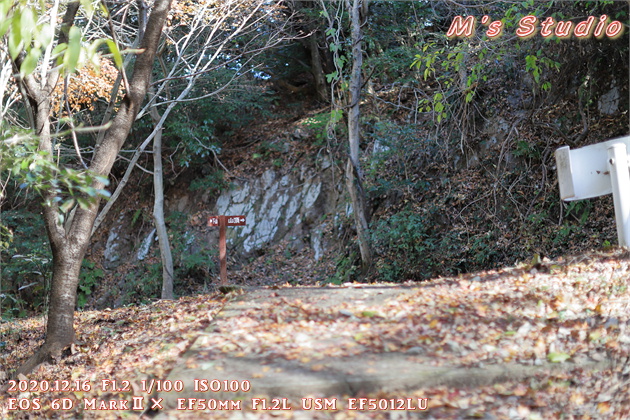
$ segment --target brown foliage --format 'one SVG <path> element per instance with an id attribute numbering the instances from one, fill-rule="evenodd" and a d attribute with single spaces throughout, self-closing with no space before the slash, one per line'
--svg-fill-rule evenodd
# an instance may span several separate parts
<path id="1" fill-rule="evenodd" d="M 99 68 L 91 64 L 81 68 L 75 73 L 69 76 L 65 81 L 61 81 L 57 84 L 53 93 L 53 112 L 58 115 L 66 114 L 66 102 L 72 112 L 77 112 L 83 110 L 93 110 L 97 101 L 102 100 L 109 102 L 111 97 L 112 88 L 118 75 L 118 71 L 110 60 L 102 57 Z M 124 90 L 121 85 L 117 95 L 117 100 L 124 96 Z"/>

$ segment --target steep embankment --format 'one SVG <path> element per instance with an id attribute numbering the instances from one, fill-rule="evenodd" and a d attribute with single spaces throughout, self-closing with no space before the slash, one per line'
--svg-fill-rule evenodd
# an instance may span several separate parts
<path id="1" fill-rule="evenodd" d="M 218 228 L 207 227 L 208 216 L 221 214 L 245 216 L 247 225 L 228 229 L 227 239 L 230 281 L 237 284 L 260 285 L 290 282 L 310 284 L 330 279 L 329 263 L 335 258 L 322 258 L 339 248 L 341 233 L 332 233 L 339 225 L 339 215 L 347 211 L 342 173 L 334 154 L 327 153 L 321 136 L 329 114 L 325 108 L 248 127 L 212 164 L 225 168 L 219 181 L 205 172 L 185 171 L 170 180 L 166 193 L 166 211 L 172 249 L 174 253 L 178 295 L 207 291 L 215 286 L 218 276 Z M 159 254 L 151 217 L 151 185 L 143 174 L 138 174 L 138 188 L 126 192 L 115 205 L 110 215 L 95 237 L 88 257 L 104 269 L 104 283 L 111 286 L 94 288 L 90 307 L 118 306 L 122 304 L 151 299 L 159 288 L 160 281 Z M 280 268 L 295 267 L 292 271 Z"/>

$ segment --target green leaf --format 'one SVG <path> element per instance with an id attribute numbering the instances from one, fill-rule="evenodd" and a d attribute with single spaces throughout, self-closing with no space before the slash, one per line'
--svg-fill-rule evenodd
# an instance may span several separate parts
<path id="1" fill-rule="evenodd" d="M 52 54 L 52 58 L 59 57 L 61 58 L 62 53 L 64 53 L 65 52 L 67 48 L 67 44 L 66 43 L 62 43 L 60 44 L 59 44 L 53 49 Z M 58 61 L 58 64 L 61 64 L 61 61 Z"/>
<path id="2" fill-rule="evenodd" d="M 537 62 L 538 58 L 536 56 L 532 55 L 528 55 L 526 58 L 526 69 L 529 70 L 536 70 L 538 67 Z"/>
<path id="3" fill-rule="evenodd" d="M 36 36 L 36 40 L 40 48 L 45 48 L 52 42 L 53 36 L 54 31 L 52 27 L 49 23 L 44 23 L 37 32 Z"/>
<path id="4" fill-rule="evenodd" d="M 27 76 L 33 72 L 37 66 L 41 54 L 41 50 L 36 48 L 32 48 L 26 56 L 20 67 L 20 77 L 23 78 Z"/>
<path id="5" fill-rule="evenodd" d="M 22 9 L 21 16 L 19 24 L 19 28 L 21 36 L 22 41 L 25 46 L 29 46 L 31 42 L 33 33 L 36 28 L 36 20 L 33 11 L 30 7 L 25 7 L 27 8 Z"/>
<path id="6" fill-rule="evenodd" d="M 108 178 L 103 176 L 96 175 L 95 177 L 94 177 L 96 181 L 104 185 L 104 186 L 108 186 L 110 182 Z"/>
<path id="7" fill-rule="evenodd" d="M 118 47 L 114 41 L 110 39 L 106 40 L 106 41 L 110 51 L 112 53 L 115 64 L 118 69 L 122 69 L 123 65 L 123 60 L 122 55 Z"/>
<path id="8" fill-rule="evenodd" d="M 66 201 L 65 201 L 59 208 L 61 212 L 66 213 L 72 209 L 74 207 L 75 201 L 74 199 L 70 199 Z"/>
<path id="9" fill-rule="evenodd" d="M 10 21 L 10 19 L 6 19 L 8 13 L 11 8 L 13 2 L 10 0 L 4 0 L 0 1 L 0 19 L 4 21 L 5 19 Z"/>
<path id="10" fill-rule="evenodd" d="M 550 352 L 547 356 L 548 360 L 553 363 L 561 363 L 567 360 L 571 357 L 570 355 L 566 353 L 554 352 Z"/>
<path id="11" fill-rule="evenodd" d="M 13 21 L 13 16 L 9 15 L 9 11 L 10 11 L 13 5 L 13 0 L 0 0 L 0 36 L 4 36 L 4 35 L 11 25 Z"/>
<path id="12" fill-rule="evenodd" d="M 77 67 L 81 53 L 81 42 L 82 34 L 80 29 L 75 26 L 72 26 L 69 31 L 69 40 L 67 49 L 64 56 L 64 60 L 63 64 L 67 73 L 71 73 L 75 71 Z"/>
<path id="13" fill-rule="evenodd" d="M 20 27 L 21 14 L 19 12 L 14 16 L 12 24 L 11 29 L 8 36 L 8 43 L 9 53 L 12 60 L 16 59 L 22 50 L 23 46 L 22 37 Z"/>
<path id="14" fill-rule="evenodd" d="M 342 120 L 343 116 L 343 110 L 339 109 L 331 111 L 330 117 L 331 123 L 335 124 Z"/>
<path id="15" fill-rule="evenodd" d="M 420 54 L 416 54 L 414 59 L 411 65 L 410 64 L 410 68 L 416 67 L 416 68 L 420 69 L 422 62 L 422 57 Z"/>
<path id="16" fill-rule="evenodd" d="M 99 47 L 104 43 L 106 43 L 106 39 L 97 39 L 88 47 L 87 52 L 87 58 L 94 66 L 98 71 L 100 64 L 100 58 L 98 52 Z"/>
<path id="17" fill-rule="evenodd" d="M 77 197 L 77 199 L 79 206 L 83 209 L 88 209 L 90 205 L 90 200 L 89 200 L 84 197 Z"/>
<path id="18" fill-rule="evenodd" d="M 80 4 L 82 5 L 85 10 L 87 15 L 90 16 L 94 13 L 94 6 L 92 0 L 80 0 Z"/>
<path id="19" fill-rule="evenodd" d="M 346 57 L 342 55 L 335 59 L 335 63 L 338 68 L 343 69 L 344 65 L 347 61 Z"/>
<path id="20" fill-rule="evenodd" d="M 1 21 L 0 22 L 0 37 L 4 36 L 9 28 L 11 24 L 11 19 L 5 19 Z"/>
<path id="21" fill-rule="evenodd" d="M 111 193 L 107 190 L 103 189 L 97 189 L 96 191 L 97 195 L 103 198 L 107 198 L 111 197 Z"/>

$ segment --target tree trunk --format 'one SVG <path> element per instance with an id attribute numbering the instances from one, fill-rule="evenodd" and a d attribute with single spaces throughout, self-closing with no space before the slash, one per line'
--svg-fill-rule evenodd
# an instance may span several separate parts
<path id="1" fill-rule="evenodd" d="M 75 216 L 66 231 L 61 224 L 58 206 L 53 204 L 44 207 L 44 217 L 53 252 L 53 273 L 46 339 L 42 347 L 18 369 L 18 373 L 28 373 L 41 363 L 59 355 L 74 339 L 74 328 L 73 323 L 79 272 L 83 258 L 89 242 L 91 230 L 99 208 L 99 200 L 95 200 L 86 208 L 77 208 Z M 161 33 L 169 11 L 171 0 L 156 0 L 150 16 L 145 35 L 140 46 L 141 53 L 137 56 L 132 77 L 129 82 L 128 90 L 111 125 L 102 140 L 96 146 L 89 170 L 98 175 L 107 177 L 136 117 L 140 106 L 146 95 L 151 76 L 153 64 Z M 40 147 L 51 152 L 50 125 L 50 94 L 55 84 L 48 83 L 44 89 L 40 89 L 34 78 L 30 77 L 23 81 L 27 89 L 28 99 L 35 112 L 36 132 L 40 137 Z M 72 24 L 76 10 L 71 17 L 67 11 L 63 24 Z M 68 3 L 68 8 L 78 9 L 79 2 Z M 98 182 L 93 186 L 98 189 L 105 187 Z"/>
<path id="2" fill-rule="evenodd" d="M 317 31 L 313 31 L 309 38 L 309 47 L 311 58 L 311 71 L 314 78 L 317 97 L 320 101 L 327 102 L 329 101 L 327 86 L 324 72 L 322 64 L 322 59 L 319 50 L 317 39 Z"/>
<path id="3" fill-rule="evenodd" d="M 164 198 L 162 152 L 162 129 L 161 125 L 153 140 L 153 158 L 154 166 L 153 170 L 154 176 L 154 218 L 155 226 L 159 240 L 159 244 L 162 264 L 163 279 L 161 297 L 163 299 L 174 299 L 173 285 L 174 275 L 173 260 L 164 217 Z M 160 123 L 161 117 L 154 106 L 150 112 L 152 120 L 156 126 Z"/>
<path id="4" fill-rule="evenodd" d="M 361 78 L 363 57 L 362 44 L 361 14 L 362 0 L 353 0 L 350 12 L 351 20 L 352 58 L 353 63 L 350 82 L 350 107 L 348 113 L 348 124 L 349 156 L 346 171 L 346 183 L 351 198 L 362 262 L 362 272 L 366 272 L 372 267 L 372 255 L 368 227 L 368 221 L 364 191 L 362 187 L 362 175 L 359 158 L 360 128 L 360 100 L 362 84 Z"/>
<path id="5" fill-rule="evenodd" d="M 66 232 L 62 224 L 59 209 L 54 199 L 54 192 L 45 192 L 44 220 L 53 253 L 53 275 L 48 314 L 47 337 L 43 346 L 21 366 L 17 369 L 17 373 L 27 374 L 42 362 L 47 361 L 52 357 L 58 357 L 63 349 L 74 340 L 73 317 L 79 271 L 85 247 L 78 246 L 74 243 L 69 243 Z M 50 116 L 51 112 L 51 94 L 59 79 L 59 70 L 52 70 L 45 81 L 38 82 L 32 76 L 20 81 L 26 93 L 25 99 L 29 102 L 35 132 L 39 139 L 39 149 L 48 152 L 52 157 L 52 145 Z M 67 42 L 67 34 L 79 8 L 79 2 L 70 2 L 67 7 L 60 32 L 59 43 Z M 18 69 L 20 64 L 19 59 L 14 64 Z M 78 259 L 78 266 L 72 264 Z"/>
<path id="6" fill-rule="evenodd" d="M 27 374 L 40 364 L 60 357 L 64 349 L 74 341 L 75 335 L 73 324 L 73 317 L 76 304 L 76 292 L 78 285 L 79 274 L 86 246 L 73 246 L 67 243 L 69 241 L 62 241 L 61 246 L 53 245 L 53 269 L 52 284 L 55 286 L 51 289 L 46 334 L 46 340 L 43 346 L 17 370 L 18 374 Z"/>

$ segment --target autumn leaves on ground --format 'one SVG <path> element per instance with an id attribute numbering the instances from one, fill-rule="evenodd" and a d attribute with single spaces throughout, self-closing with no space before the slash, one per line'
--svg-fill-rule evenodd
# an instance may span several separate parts
<path id="1" fill-rule="evenodd" d="M 629 390 L 630 366 L 626 362 L 630 332 L 627 327 L 630 292 L 627 287 L 630 264 L 629 254 L 618 250 L 556 260 L 520 264 L 516 267 L 406 285 L 412 292 L 374 304 L 346 302 L 315 312 L 306 298 L 276 306 L 268 305 L 246 312 L 229 328 L 217 329 L 209 343 L 214 346 L 213 359 L 245 345 L 249 352 L 290 359 L 311 359 L 323 366 L 333 358 L 366 353 L 399 352 L 411 363 L 457 368 L 489 368 L 495 365 L 562 366 L 552 372 L 543 370 L 524 380 L 477 387 L 463 385 L 408 389 L 368 396 L 376 398 L 428 398 L 426 411 L 351 410 L 344 403 L 329 411 L 301 411 L 299 401 L 291 411 L 252 411 L 246 402 L 242 411 L 168 411 L 169 418 L 482 418 L 486 419 L 625 418 L 630 414 Z M 83 401 L 94 398 L 96 402 L 117 400 L 142 401 L 138 406 L 149 407 L 156 394 L 147 392 L 146 385 L 151 379 L 164 380 L 179 358 L 234 295 L 213 294 L 112 310 L 79 312 L 76 320 L 77 342 L 58 360 L 42 366 L 27 379 L 43 382 L 59 391 L 33 391 L 41 382 L 17 382 L 27 389 L 2 393 L 1 418 L 139 418 L 153 413 L 129 410 L 84 410 Z M 45 327 L 42 318 L 31 318 L 2 324 L 0 346 L 5 387 L 13 371 L 42 341 Z M 102 389 L 102 380 L 115 380 L 122 393 Z M 10 410 L 11 404 L 21 404 L 34 404 L 38 410 Z M 72 407 L 68 411 L 56 410 L 61 400 Z M 343 287 L 362 287 L 355 284 Z"/>

